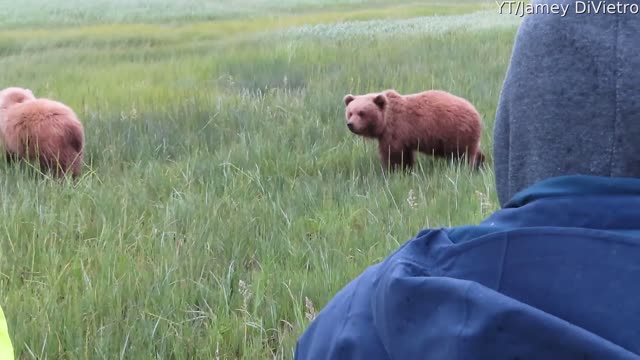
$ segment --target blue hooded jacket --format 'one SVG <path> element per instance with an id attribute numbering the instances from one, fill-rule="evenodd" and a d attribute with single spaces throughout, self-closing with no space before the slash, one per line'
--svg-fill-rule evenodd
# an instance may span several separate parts
<path id="1" fill-rule="evenodd" d="M 371 266 L 339 292 L 318 315 L 298 341 L 295 358 L 301 360 L 344 359 L 521 359 L 640 359 L 640 14 L 577 14 L 572 0 L 568 15 L 538 14 L 525 17 L 518 31 L 511 61 L 500 97 L 494 133 L 495 182 L 502 208 L 478 225 L 423 230 L 381 263 Z"/>

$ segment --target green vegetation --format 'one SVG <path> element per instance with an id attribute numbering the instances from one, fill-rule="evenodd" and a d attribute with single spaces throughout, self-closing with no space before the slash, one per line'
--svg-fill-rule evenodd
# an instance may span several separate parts
<path id="1" fill-rule="evenodd" d="M 34 173 L 28 165 L 0 165 L 0 304 L 5 311 L 19 359 L 215 359 L 292 358 L 295 342 L 312 318 L 340 288 L 370 265 L 382 259 L 423 228 L 477 223 L 497 207 L 490 168 L 477 174 L 462 166 L 421 156 L 415 174 L 386 176 L 380 171 L 375 144 L 349 134 L 344 124 L 343 95 L 392 88 L 404 93 L 439 87 L 470 99 L 478 108 L 487 124 L 481 145 L 491 163 L 491 131 L 502 80 L 508 63 L 517 19 L 499 15 L 489 2 L 384 2 L 357 0 L 242 0 L 231 6 L 222 1 L 179 1 L 153 0 L 91 2 L 28 0 L 16 3 L 0 0 L 0 6 L 11 9 L 0 18 L 0 84 L 30 88 L 37 96 L 54 98 L 74 107 L 86 127 L 88 172 L 77 184 L 56 182 Z"/>

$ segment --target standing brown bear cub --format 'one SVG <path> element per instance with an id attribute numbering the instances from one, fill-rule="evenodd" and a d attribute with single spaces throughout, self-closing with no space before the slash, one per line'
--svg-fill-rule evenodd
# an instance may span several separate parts
<path id="1" fill-rule="evenodd" d="M 70 173 L 74 178 L 80 176 L 83 163 L 84 140 L 84 131 L 83 126 L 72 109 L 62 103 L 48 99 L 36 98 L 30 90 L 17 87 L 10 87 L 0 91 L 0 139 L 8 161 L 19 159 L 38 161 L 43 170 L 52 172 L 54 176 L 59 177 Z"/>
<path id="2" fill-rule="evenodd" d="M 380 157 L 385 169 L 395 170 L 401 166 L 405 169 L 413 168 L 415 151 L 439 157 L 452 157 L 459 160 L 465 154 L 468 163 L 475 169 L 483 164 L 485 158 L 479 147 L 482 130 L 482 121 L 479 113 L 469 101 L 441 90 L 431 90 L 415 94 L 403 95 L 392 89 L 381 92 L 359 95 L 348 94 L 344 98 L 347 126 L 350 131 L 357 135 L 378 140 Z"/>

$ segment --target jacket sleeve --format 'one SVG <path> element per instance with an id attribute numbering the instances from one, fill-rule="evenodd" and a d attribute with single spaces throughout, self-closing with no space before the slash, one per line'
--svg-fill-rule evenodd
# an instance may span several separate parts
<path id="1" fill-rule="evenodd" d="M 5 360 L 13 360 L 14 356 L 13 349 L 5 317 L 1 307 L 0 309 L 0 359 Z"/>
<path id="2" fill-rule="evenodd" d="M 373 265 L 342 289 L 327 305 L 318 315 L 301 337 L 298 342 L 295 353 L 295 360 L 349 359 L 356 360 L 361 359 L 365 360 L 388 359 L 380 340 L 377 330 L 373 322 L 372 305 L 371 300 L 377 281 L 379 265 Z"/>

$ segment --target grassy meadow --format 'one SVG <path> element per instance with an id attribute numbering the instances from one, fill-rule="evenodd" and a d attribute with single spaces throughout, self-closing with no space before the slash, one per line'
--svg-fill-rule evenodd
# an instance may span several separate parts
<path id="1" fill-rule="evenodd" d="M 497 208 L 491 164 L 491 134 L 498 98 L 519 18 L 499 14 L 494 1 L 269 0 L 207 1 L 187 0 L 25 0 L 18 2 L 0 1 L 0 87 L 20 86 L 29 88 L 38 96 L 64 101 L 76 111 L 86 127 L 86 175 L 76 183 L 59 183 L 35 174 L 28 164 L 0 165 L 0 305 L 5 310 L 17 359 L 292 359 L 296 341 L 311 320 L 340 288 L 370 265 L 381 260 L 422 229 L 477 223 Z M 413 174 L 382 174 L 375 143 L 351 135 L 345 127 L 343 95 L 387 89 L 408 93 L 437 87 L 467 98 L 475 104 L 486 122 L 482 145 L 490 166 L 477 174 L 460 165 L 421 156 Z"/>

